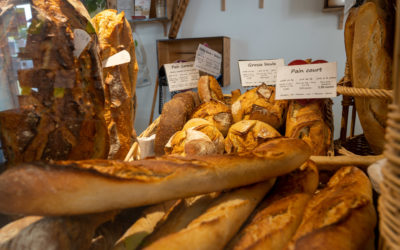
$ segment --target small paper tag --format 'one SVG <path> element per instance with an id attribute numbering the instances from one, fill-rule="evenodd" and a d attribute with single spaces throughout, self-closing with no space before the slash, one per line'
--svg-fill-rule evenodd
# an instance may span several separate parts
<path id="1" fill-rule="evenodd" d="M 222 55 L 216 51 L 209 48 L 204 45 L 200 44 L 196 52 L 195 62 L 194 63 L 194 67 L 200 70 L 216 77 L 218 77 L 219 76 L 221 71 Z"/>
<path id="2" fill-rule="evenodd" d="M 330 98 L 337 95 L 336 89 L 337 85 L 337 68 L 336 61 L 332 63 L 314 64 L 310 64 L 290 66 L 285 66 L 278 68 L 277 74 L 276 95 L 275 99 L 279 100 L 296 99 Z"/>
<path id="3" fill-rule="evenodd" d="M 169 91 L 185 90 L 187 89 L 196 88 L 200 77 L 199 71 L 194 66 L 194 62 L 192 61 L 190 62 L 176 63 L 168 64 L 164 64 L 164 66 L 166 73 L 169 87 Z"/>
<path id="4" fill-rule="evenodd" d="M 79 58 L 80 55 L 86 47 L 91 40 L 91 36 L 85 31 L 81 29 L 74 29 L 74 49 L 73 53 L 76 58 Z"/>
<path id="5" fill-rule="evenodd" d="M 268 85 L 276 85 L 276 76 L 277 68 L 284 66 L 284 59 L 277 59 L 275 60 L 267 60 L 245 61 L 238 61 L 241 83 L 243 87 L 254 86 L 258 86 L 264 83 Z"/>
<path id="6" fill-rule="evenodd" d="M 127 50 L 123 50 L 113 55 L 106 59 L 102 62 L 104 68 L 110 67 L 123 64 L 128 63 L 132 60 L 131 59 L 129 52 Z"/>

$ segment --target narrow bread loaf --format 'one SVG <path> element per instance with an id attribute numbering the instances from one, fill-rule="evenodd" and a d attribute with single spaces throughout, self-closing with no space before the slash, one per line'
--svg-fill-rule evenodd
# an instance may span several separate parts
<path id="1" fill-rule="evenodd" d="M 212 100 L 217 100 L 223 102 L 224 102 L 224 97 L 220 86 L 217 80 L 212 76 L 207 75 L 205 76 L 201 76 L 198 82 L 198 92 L 201 102 L 208 102 Z"/>
<path id="2" fill-rule="evenodd" d="M 269 140 L 252 151 L 238 155 L 218 155 L 183 157 L 164 157 L 127 162 L 104 160 L 68 161 L 49 164 L 37 163 L 25 163 L 7 170 L 0 175 L 0 212 L 6 213 L 48 215 L 74 214 L 89 213 L 160 203 L 164 201 L 218 191 L 251 184 L 289 173 L 305 162 L 310 157 L 310 150 L 306 143 L 299 139 L 285 138 L 278 138 Z"/>
<path id="3" fill-rule="evenodd" d="M 267 181 L 249 186 L 236 189 L 226 193 L 212 203 L 209 209 L 196 219 L 191 222 L 186 228 L 176 233 L 167 236 L 158 240 L 144 249 L 148 250 L 167 249 L 177 249 L 216 250 L 222 249 L 239 229 L 242 224 L 247 218 L 259 202 L 275 183 L 275 178 Z"/>
<path id="4" fill-rule="evenodd" d="M 270 249 L 274 250 L 283 249 L 288 243 L 302 220 L 303 213 L 307 203 L 310 199 L 317 188 L 318 184 L 318 171 L 316 166 L 312 161 L 307 161 L 298 169 L 286 175 L 279 177 L 276 183 L 270 193 L 262 202 L 242 229 L 228 245 L 227 249 L 248 249 Z"/>
<path id="5" fill-rule="evenodd" d="M 329 181 L 326 187 L 316 194 L 308 203 L 301 223 L 295 234 L 288 245 L 287 249 L 294 249 L 298 250 L 303 249 L 350 249 L 373 249 L 374 231 L 376 223 L 376 213 L 372 199 L 372 189 L 371 184 L 367 176 L 359 169 L 355 167 L 343 167 L 334 174 Z"/>

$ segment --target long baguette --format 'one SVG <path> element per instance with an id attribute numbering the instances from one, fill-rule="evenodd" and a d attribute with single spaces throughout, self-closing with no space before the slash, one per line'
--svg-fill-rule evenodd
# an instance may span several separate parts
<path id="1" fill-rule="evenodd" d="M 285 138 L 276 138 L 264 143 L 254 150 L 240 155 L 223 155 L 180 157 L 163 157 L 130 162 L 99 160 L 91 160 L 74 162 L 69 161 L 52 164 L 25 163 L 5 171 L 0 177 L 0 212 L 39 215 L 65 215 L 100 212 L 104 211 L 159 203 L 164 201 L 218 191 L 251 184 L 288 173 L 297 168 L 309 158 L 310 150 L 306 143 L 299 139 Z"/>
<path id="2" fill-rule="evenodd" d="M 183 249 L 192 250 L 221 250 L 240 228 L 243 223 L 261 200 L 274 184 L 275 178 L 257 184 L 236 189 L 226 193 L 213 202 L 208 210 L 193 221 L 184 229 L 176 233 L 172 234 L 160 239 L 152 244 L 143 249 L 147 250 L 167 249 L 174 250 L 179 250 Z"/>

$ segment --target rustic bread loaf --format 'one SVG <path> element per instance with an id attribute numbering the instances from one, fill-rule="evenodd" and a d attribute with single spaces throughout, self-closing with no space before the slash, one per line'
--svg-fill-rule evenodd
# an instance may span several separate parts
<path id="1" fill-rule="evenodd" d="M 280 133 L 271 126 L 266 123 L 260 121 L 254 120 L 243 120 L 236 123 L 231 126 L 227 135 L 225 139 L 225 151 L 228 153 L 241 152 L 250 151 L 267 140 L 271 138 L 280 137 Z"/>
<path id="2" fill-rule="evenodd" d="M 215 100 L 211 100 L 211 101 L 203 103 L 194 110 L 190 118 L 202 118 L 214 123 L 214 124 L 224 136 L 226 136 L 231 125 L 233 120 L 230 107 L 224 103 Z"/>
<path id="3" fill-rule="evenodd" d="M 382 89 L 392 89 L 392 53 L 387 48 L 387 30 L 384 19 L 380 17 L 377 7 L 374 3 L 368 2 L 359 7 L 354 26 L 354 36 L 352 50 L 352 63 L 351 67 L 352 71 L 352 80 L 353 86 L 359 88 Z M 384 138 L 387 114 L 389 101 L 384 99 L 364 97 L 356 97 L 355 100 L 356 107 L 360 122 L 367 140 L 375 153 L 381 153 L 384 145 Z"/>
<path id="4" fill-rule="evenodd" d="M 224 137 L 214 124 L 204 119 L 198 118 L 193 118 L 184 125 L 183 129 L 177 132 L 173 135 L 165 146 L 165 150 L 166 154 L 173 154 L 185 156 L 186 155 L 199 155 L 222 154 L 224 151 Z"/>
<path id="5" fill-rule="evenodd" d="M 259 86 L 246 92 L 239 97 L 236 101 L 232 103 L 231 109 L 234 123 L 238 122 L 242 120 L 258 120 L 266 123 L 270 125 L 276 129 L 279 129 L 284 123 L 287 104 L 287 100 L 275 100 L 275 87 L 263 84 Z"/>
<path id="6" fill-rule="evenodd" d="M 207 102 L 213 100 L 217 100 L 223 102 L 224 102 L 224 97 L 222 91 L 222 90 L 217 80 L 213 76 L 205 75 L 207 76 L 202 76 L 199 78 L 198 85 L 198 92 L 201 102 Z"/>
<path id="7" fill-rule="evenodd" d="M 196 99 L 190 91 L 177 94 L 169 101 L 163 106 L 162 114 L 161 115 L 159 124 L 157 128 L 155 141 L 154 146 L 155 154 L 158 156 L 165 154 L 164 149 L 165 146 L 173 134 L 182 129 L 185 123 L 186 123 L 194 109 L 196 104 Z"/>
<path id="8" fill-rule="evenodd" d="M 51 215 L 90 213 L 159 203 L 164 201 L 218 191 L 251 184 L 288 173 L 297 168 L 309 158 L 310 150 L 307 144 L 302 140 L 290 138 L 278 138 L 269 140 L 252 151 L 238 155 L 215 155 L 184 157 L 165 157 L 127 162 L 104 160 L 70 161 L 47 164 L 39 163 L 26 163 L 7 170 L 0 175 L 0 213 Z"/>
<path id="9" fill-rule="evenodd" d="M 191 249 L 195 246 L 196 249 L 213 250 L 223 249 L 223 248 L 239 229 L 242 224 L 247 218 L 266 193 L 270 190 L 274 183 L 275 178 L 267 181 L 249 186 L 236 189 L 226 193 L 217 198 L 204 213 L 194 220 L 184 229 L 176 233 L 171 234 L 156 241 L 143 249 L 147 250 L 160 249 Z"/>
<path id="10" fill-rule="evenodd" d="M 316 194 L 309 202 L 306 207 L 302 221 L 300 225 L 287 248 L 288 249 L 372 249 L 370 244 L 373 244 L 374 236 L 374 230 L 376 223 L 376 213 L 372 199 L 372 189 L 371 184 L 367 176 L 359 169 L 355 167 L 343 167 L 334 174 L 329 181 L 326 187 Z"/>
<path id="11" fill-rule="evenodd" d="M 27 60 L 32 60 L 34 68 L 18 70 L 18 77 L 19 84 L 25 94 L 23 99 L 28 99 L 29 106 L 24 101 L 19 109 L 0 112 L 0 135 L 5 156 L 10 166 L 19 162 L 58 160 L 74 159 L 106 158 L 109 148 L 109 143 L 104 116 L 104 97 L 103 82 L 97 37 L 88 17 L 89 15 L 80 1 L 74 0 L 67 1 L 55 0 L 44 1 L 34 0 L 30 2 L 33 12 L 32 23 L 28 30 L 26 46 L 19 56 Z M 74 54 L 74 32 L 77 28 L 88 33 L 91 40 L 79 56 Z"/>
<path id="12" fill-rule="evenodd" d="M 286 175 L 279 177 L 276 183 L 271 191 L 257 208 L 241 230 L 230 243 L 226 249 L 282 249 L 287 245 L 300 223 L 302 218 L 305 206 L 316 190 L 318 185 L 318 171 L 316 166 L 312 161 L 307 161 L 298 169 Z"/>
<path id="13" fill-rule="evenodd" d="M 103 68 L 105 99 L 105 117 L 110 137 L 110 150 L 108 154 L 108 159 L 124 159 L 135 139 L 134 125 L 135 115 L 134 99 L 135 95 L 138 69 L 135 52 L 135 47 L 132 34 L 131 27 L 123 12 L 117 14 L 117 10 L 104 10 L 91 19 L 98 35 L 100 44 L 100 54 L 103 61 L 121 51 L 125 50 L 130 54 L 131 60 L 129 63 Z"/>
<path id="14" fill-rule="evenodd" d="M 313 155 L 326 155 L 332 146 L 333 130 L 327 122 L 327 109 L 331 108 L 332 103 L 330 99 L 320 99 L 318 100 L 303 101 L 301 100 L 293 100 L 289 102 L 289 106 L 287 114 L 285 136 L 295 138 L 300 138 L 307 142 L 313 151 Z"/>

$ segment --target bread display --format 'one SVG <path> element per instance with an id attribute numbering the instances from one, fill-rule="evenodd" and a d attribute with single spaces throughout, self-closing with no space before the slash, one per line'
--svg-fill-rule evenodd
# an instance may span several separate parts
<path id="1" fill-rule="evenodd" d="M 199 78 L 198 85 L 198 92 L 201 102 L 208 102 L 212 100 L 216 100 L 219 101 L 224 102 L 224 97 L 220 86 L 217 80 L 213 76 L 205 75 L 207 76 L 202 76 Z"/>
<path id="2" fill-rule="evenodd" d="M 169 101 L 164 105 L 162 111 L 159 124 L 157 128 L 155 141 L 154 144 L 154 151 L 157 156 L 164 155 L 164 148 L 167 143 L 173 134 L 182 129 L 184 125 L 189 119 L 192 112 L 195 107 L 196 103 L 196 99 L 194 94 L 189 91 L 177 94 Z"/>
<path id="3" fill-rule="evenodd" d="M 286 249 L 374 249 L 374 230 L 377 218 L 372 199 L 372 189 L 371 184 L 367 176 L 359 169 L 355 167 L 343 167 L 334 174 L 329 181 L 326 188 L 315 194 L 306 207 L 302 221 L 290 243 Z"/>
<path id="4" fill-rule="evenodd" d="M 302 218 L 305 206 L 317 188 L 318 184 L 318 170 L 313 162 L 308 161 L 298 169 L 287 175 L 282 176 L 278 178 L 276 183 L 271 191 L 256 209 L 239 233 L 233 238 L 226 249 L 282 249 L 287 245 L 300 223 Z"/>
<path id="5" fill-rule="evenodd" d="M 97 158 L 106 158 L 109 150 L 109 141 L 104 116 L 104 97 L 103 82 L 97 37 L 88 19 L 89 15 L 80 1 L 74 0 L 67 1 L 55 0 L 44 1 L 34 0 L 29 3 L 34 10 L 30 26 L 27 32 L 26 47 L 17 55 L 24 60 L 30 60 L 34 63 L 32 68 L 18 70 L 18 82 L 22 90 L 20 108 L 0 112 L 0 133 L 2 149 L 9 165 L 13 165 L 19 162 L 62 160 L 70 159 L 75 160 Z M 90 41 L 80 54 L 74 48 L 75 30 L 81 30 L 89 35 Z"/>
<path id="6" fill-rule="evenodd" d="M 232 103 L 231 109 L 234 123 L 238 122 L 242 120 L 258 120 L 266 123 L 270 125 L 276 129 L 280 129 L 284 123 L 287 104 L 287 101 L 283 100 L 281 101 L 275 100 L 275 87 L 263 84 L 258 87 L 247 91 L 239 97 L 238 97 L 236 101 Z"/>
<path id="7" fill-rule="evenodd" d="M 91 19 L 98 35 L 100 44 L 100 54 L 103 62 L 105 60 L 121 51 L 125 50 L 129 53 L 131 60 L 129 63 L 103 68 L 105 99 L 105 117 L 110 137 L 110 150 L 108 154 L 108 159 L 124 159 L 128 152 L 135 138 L 134 126 L 135 114 L 134 100 L 136 88 L 136 82 L 138 70 L 138 66 L 135 53 L 135 47 L 132 34 L 131 27 L 123 12 L 117 14 L 117 10 L 104 10 Z"/>
<path id="8" fill-rule="evenodd" d="M 224 137 L 214 124 L 204 119 L 198 118 L 193 118 L 184 125 L 183 129 L 177 132 L 173 135 L 165 146 L 165 150 L 166 154 L 187 155 L 199 155 L 222 154 L 224 151 Z"/>
<path id="9" fill-rule="evenodd" d="M 330 99 L 318 99 L 314 100 L 290 100 L 286 120 L 286 129 L 285 136 L 295 138 L 303 139 L 313 150 L 313 155 L 327 155 L 333 145 L 333 130 L 328 123 L 327 115 L 327 109 L 331 108 L 332 103 Z"/>
<path id="10" fill-rule="evenodd" d="M 207 120 L 213 123 L 219 130 L 224 136 L 226 136 L 231 125 L 233 120 L 230 107 L 224 103 L 215 100 L 211 100 L 203 103 L 194 110 L 190 118 L 202 118 Z"/>
<path id="11" fill-rule="evenodd" d="M 267 140 L 271 138 L 275 138 L 281 136 L 279 132 L 271 126 L 263 122 L 255 120 L 243 120 L 236 123 L 231 126 L 227 135 L 225 139 L 225 150 L 227 153 L 242 152 L 252 150 Z"/>
<path id="12" fill-rule="evenodd" d="M 90 213 L 159 203 L 164 201 L 218 191 L 251 184 L 291 172 L 308 159 L 310 155 L 310 150 L 306 143 L 299 139 L 285 138 L 278 138 L 269 140 L 252 151 L 236 155 L 214 155 L 183 157 L 165 157 L 126 162 L 105 160 L 69 161 L 48 164 L 38 163 L 26 163 L 7 170 L 0 175 L 0 212 L 7 213 L 51 215 Z"/>
<path id="13" fill-rule="evenodd" d="M 374 2 L 367 2 L 359 7 L 353 24 L 345 27 L 351 30 L 346 32 L 350 34 L 346 38 L 346 48 L 347 56 L 351 61 L 351 79 L 353 86 L 359 88 L 382 89 L 392 89 L 392 52 L 388 43 L 388 36 L 392 35 L 386 23 L 388 21 L 380 15 L 380 11 Z M 389 101 L 384 99 L 364 97 L 355 97 L 355 103 L 360 122 L 367 140 L 373 151 L 378 154 L 382 152 L 384 144 L 384 138 L 387 114 Z"/>
<path id="14" fill-rule="evenodd" d="M 214 250 L 222 249 L 239 229 L 242 224 L 250 214 L 258 203 L 271 188 L 275 180 L 272 179 L 267 181 L 245 187 L 239 188 L 227 193 L 216 199 L 204 213 L 194 220 L 186 227 L 181 231 L 169 235 L 156 241 L 143 249 L 147 250 L 164 249 L 192 249 L 195 245 L 195 249 Z"/>

